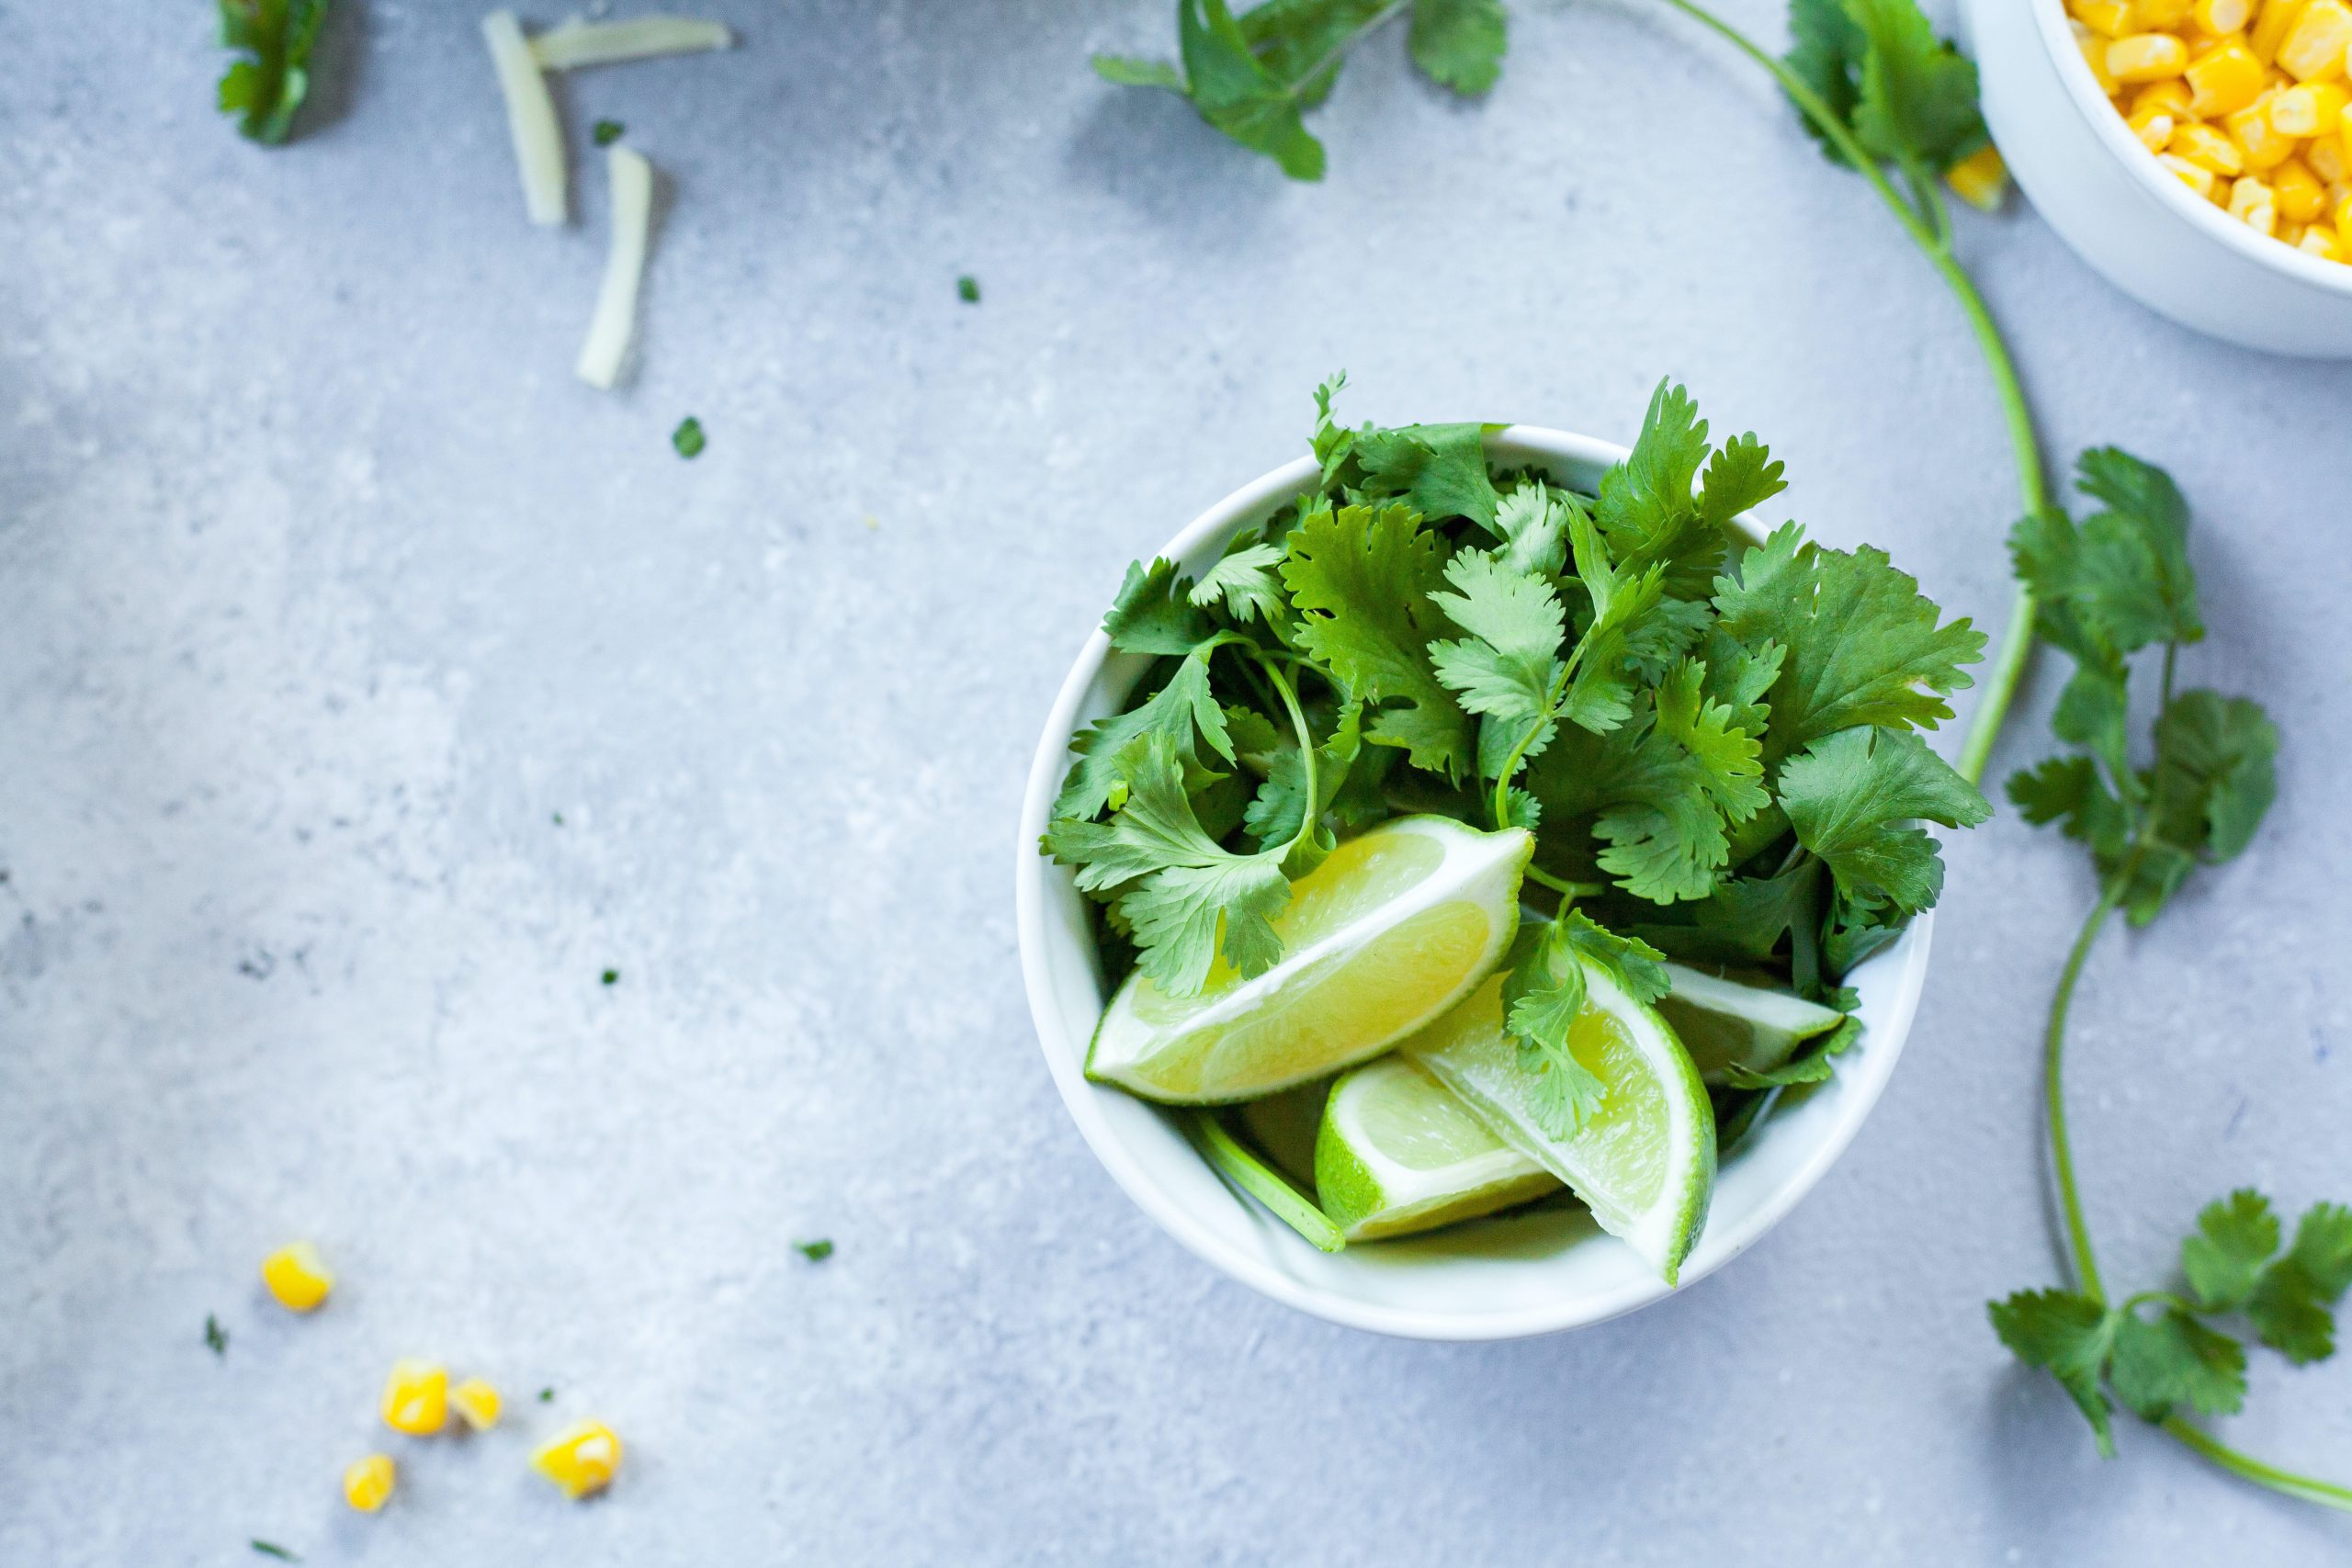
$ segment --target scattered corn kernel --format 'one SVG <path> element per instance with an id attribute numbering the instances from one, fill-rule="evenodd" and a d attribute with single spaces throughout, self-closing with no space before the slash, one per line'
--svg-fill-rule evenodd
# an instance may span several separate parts
<path id="1" fill-rule="evenodd" d="M 2120 36 L 2131 28 L 2133 7 L 2131 0 L 2069 0 L 2068 10 L 2094 30 L 2109 38 Z"/>
<path id="2" fill-rule="evenodd" d="M 395 1362 L 384 1387 L 380 1406 L 383 1421 L 393 1429 L 411 1435 L 424 1436 L 439 1432 L 446 1424 L 448 1405 L 448 1377 L 444 1366 L 421 1359 L 404 1359 Z"/>
<path id="3" fill-rule="evenodd" d="M 2334 83 L 2311 83 L 2282 89 L 2268 100 L 2267 114 L 2271 126 L 2284 136 L 2312 139 L 2339 130 L 2342 116 L 2347 105 L 2352 105 L 2352 94 Z"/>
<path id="4" fill-rule="evenodd" d="M 2267 83 L 2263 65 L 2242 41 L 2232 38 L 2206 51 L 2189 63 L 2184 75 L 2192 91 L 2191 110 L 2201 118 L 2212 118 L 2245 107 L 2259 96 Z"/>
<path id="5" fill-rule="evenodd" d="M 381 1509 L 389 1500 L 394 1489 L 396 1475 L 394 1461 L 386 1454 L 375 1453 L 354 1462 L 343 1473 L 344 1496 L 350 1507 L 360 1512 L 372 1513 Z"/>
<path id="6" fill-rule="evenodd" d="M 2219 37 L 2235 33 L 2243 29 L 2253 15 L 2253 0 L 2195 0 L 2192 14 L 2197 26 L 2207 34 Z"/>
<path id="7" fill-rule="evenodd" d="M 2120 38 L 2106 46 L 2105 62 L 2109 77 L 2120 84 L 2139 83 L 2182 75 L 2188 64 L 2188 48 L 2181 39 L 2165 33 L 2140 33 Z M 2328 4 L 2331 0 L 2311 0 L 2312 5 Z"/>
<path id="8" fill-rule="evenodd" d="M 600 1421 L 582 1421 L 565 1427 L 535 1451 L 530 1460 L 532 1466 L 575 1500 L 603 1488 L 611 1482 L 621 1461 L 622 1445 L 616 1435 Z"/>
<path id="9" fill-rule="evenodd" d="M 300 1240 L 268 1255 L 262 1263 L 261 1271 L 266 1287 L 282 1306 L 300 1314 L 313 1311 L 325 1301 L 334 1284 L 334 1276 L 312 1244 Z"/>
<path id="10" fill-rule="evenodd" d="M 2215 187 L 2216 176 L 2213 172 L 2171 153 L 2159 154 L 2159 162 L 2177 175 L 2196 195 L 2208 197 Z"/>
<path id="11" fill-rule="evenodd" d="M 1951 188 L 1972 206 L 1987 212 L 1999 210 L 2009 185 L 2007 168 L 1996 149 L 1989 143 L 1957 162 L 1946 171 L 1945 178 Z"/>
<path id="12" fill-rule="evenodd" d="M 496 1389 L 481 1378 L 469 1378 L 449 1390 L 448 1400 L 468 1427 L 476 1431 L 488 1430 L 497 1425 L 503 1404 Z"/>
<path id="13" fill-rule="evenodd" d="M 2263 0 L 2258 17 L 2248 37 L 2249 49 L 2267 65 L 2275 59 L 2278 49 L 2293 25 L 2298 13 L 2306 0 Z"/>
<path id="14" fill-rule="evenodd" d="M 2347 49 L 2352 49 L 2352 10 L 2338 0 L 2307 0 L 2278 51 L 2277 64 L 2299 81 L 2328 81 L 2345 74 Z"/>

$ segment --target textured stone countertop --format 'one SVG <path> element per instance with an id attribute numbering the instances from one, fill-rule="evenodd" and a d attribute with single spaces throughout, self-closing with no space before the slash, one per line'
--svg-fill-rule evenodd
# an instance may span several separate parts
<path id="1" fill-rule="evenodd" d="M 1986 1296 L 2055 1280 L 2035 1096 L 2041 1010 L 2092 886 L 2081 855 L 2007 815 L 1955 845 L 1927 1002 L 1893 1088 L 1843 1162 L 1769 1241 L 1720 1274 L 1636 1316 L 1552 1340 L 1461 1348 L 1386 1341 L 1311 1321 L 1222 1280 L 1149 1224 L 1073 1133 L 1037 1055 L 1017 973 L 1010 891 L 1016 797 L 1052 691 L 1126 561 L 1221 493 L 1301 450 L 1317 378 L 1345 366 L 1351 419 L 1513 418 L 1627 438 L 1660 375 L 1685 378 L 1719 430 L 1759 429 L 1789 462 L 1787 509 L 1832 542 L 1883 544 L 1949 608 L 1999 621 L 2017 490 L 1995 402 L 1959 313 L 1861 184 L 1829 169 L 1756 73 L 1639 5 L 1528 0 L 1492 99 L 1457 106 L 1407 73 L 1394 30 L 1369 43 L 1318 119 L 1331 175 L 1302 187 L 1208 133 L 1179 101 L 1098 84 L 1087 53 L 1170 45 L 1167 2 L 696 0 L 741 29 L 732 54 L 580 74 L 561 90 L 577 169 L 571 227 L 528 227 L 471 5 L 337 0 L 314 106 L 290 147 L 257 150 L 214 114 L 209 6 L 0 0 L 0 1561 L 16 1566 L 245 1564 L 259 1536 L 322 1563 L 1485 1563 L 2322 1564 L 2352 1558 L 2352 1525 L 2237 1486 L 2132 1422 L 2107 1465 L 2055 1389 L 2014 1369 L 1984 1325 Z M 2189 677 L 2260 694 L 2284 723 L 2279 804 L 2259 843 L 2145 933 L 2102 946 L 2080 998 L 2074 1103 L 2090 1208 L 2116 1278 L 2153 1282 L 2202 1201 L 2247 1182 L 2292 1203 L 2350 1196 L 2352 832 L 2343 607 L 2352 601 L 2352 371 L 2226 350 L 2138 310 L 2019 208 L 1959 225 L 2057 456 L 2109 441 L 2168 464 L 2194 502 L 2210 637 Z M 611 396 L 569 374 L 602 268 L 605 187 L 584 130 L 616 117 L 665 178 L 638 375 Z M 402 1447 L 403 1491 L 374 1519 L 344 1511 L 334 1477 L 383 1437 L 371 1405 L 385 1364 L 418 1352 L 492 1375 L 518 1403 L 509 1430 Z M 2260 1367 L 2234 1441 L 2336 1478 L 2352 1475 L 2352 1369 Z M 529 1433 L 589 1412 L 621 1428 L 629 1463 L 605 1500 L 567 1506 L 522 1469 Z M 345 1280 L 326 1312 L 296 1321 L 259 1295 L 255 1260 L 290 1236 L 315 1236 Z M 2044 670 L 2004 746 L 2002 769 L 2035 757 L 2056 681 Z M 682 463 L 668 434 L 691 412 L 710 446 Z"/>

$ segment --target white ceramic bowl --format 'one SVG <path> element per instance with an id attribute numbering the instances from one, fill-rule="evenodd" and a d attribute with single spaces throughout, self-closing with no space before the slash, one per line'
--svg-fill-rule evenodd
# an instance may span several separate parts
<path id="1" fill-rule="evenodd" d="M 1113 653 L 1099 629 L 1085 644 L 1047 717 L 1027 784 L 1017 849 L 1017 920 L 1025 986 L 1047 1064 L 1078 1129 L 1119 1186 L 1180 1243 L 1219 1269 L 1274 1299 L 1340 1324 L 1405 1337 L 1459 1341 L 1519 1337 L 1590 1325 L 1658 1300 L 1668 1288 L 1578 1209 L 1565 1206 L 1454 1226 L 1428 1235 L 1319 1253 L 1259 1206 L 1228 1189 L 1159 1109 L 1083 1078 L 1082 1059 L 1105 998 L 1087 908 L 1069 872 L 1036 852 L 1067 766 L 1072 729 L 1114 712 L 1148 660 Z M 1826 1085 L 1784 1101 L 1722 1167 L 1705 1234 L 1681 1269 L 1685 1285 L 1709 1274 L 1758 1240 L 1812 1189 L 1851 1140 L 1888 1080 L 1913 1019 L 1928 966 L 1932 919 L 1924 917 L 1852 975 L 1866 1033 Z M 1158 552 L 1197 575 L 1238 528 L 1259 523 L 1317 481 L 1316 464 L 1305 457 L 1227 496 Z M 1589 492 L 1625 449 L 1584 436 L 1515 425 L 1488 439 L 1488 452 L 1509 465 L 1540 467 L 1558 482 Z"/>
<path id="2" fill-rule="evenodd" d="M 1983 112 L 2006 164 L 2045 220 L 2079 256 L 2127 294 L 2179 323 L 2243 346 L 2309 357 L 2352 357 L 2352 265 L 2321 260 L 2264 237 L 2190 191 L 2142 146 L 2100 91 L 2074 40 L 2061 0 L 1963 0 L 1963 20 L 1980 71 Z"/>

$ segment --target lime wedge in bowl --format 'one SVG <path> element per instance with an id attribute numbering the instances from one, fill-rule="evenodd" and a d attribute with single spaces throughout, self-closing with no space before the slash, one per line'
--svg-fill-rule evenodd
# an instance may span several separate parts
<path id="1" fill-rule="evenodd" d="M 1501 964 L 1517 931 L 1521 879 L 1532 853 L 1532 837 L 1522 829 L 1486 833 L 1442 817 L 1396 818 L 1341 844 L 1314 871 L 1293 885 L 1290 905 L 1274 921 L 1285 955 L 1272 969 L 1246 981 L 1222 964 L 1201 997 L 1171 998 L 1140 973 L 1129 977 L 1105 1010 L 1086 1058 L 1086 1076 L 1162 1103 L 1226 1103 L 1268 1095 L 1366 1060 L 1446 1010 Z"/>
<path id="2" fill-rule="evenodd" d="M 1665 965 L 1673 989 L 1656 1005 L 1687 1051 L 1705 1084 L 1726 1082 L 1734 1066 L 1762 1074 L 1784 1066 L 1803 1044 L 1839 1027 L 1847 1016 L 1776 987 L 1746 983 L 1672 963 Z"/>
<path id="3" fill-rule="evenodd" d="M 1555 1190 L 1561 1185 L 1553 1173 L 1498 1138 L 1459 1099 L 1407 1059 L 1392 1054 L 1353 1069 L 1333 1085 L 1316 1144 L 1315 1178 L 1320 1205 L 1350 1243 L 1407 1235 L 1495 1212 Z"/>
<path id="4" fill-rule="evenodd" d="M 1505 1032 L 1499 976 L 1480 987 L 1467 1000 L 1400 1047 L 1399 1054 L 1456 1095 L 1496 1135 L 1563 1180 L 1584 1201 L 1603 1229 L 1623 1240 L 1670 1286 L 1703 1226 L 1715 1173 L 1715 1129 L 1710 1101 L 1688 1055 L 1656 1010 L 1638 1001 L 1603 971 L 1587 966 L 1588 1004 L 1570 1029 L 1569 1051 L 1602 1085 L 1601 1105 L 1564 1138 L 1546 1134 L 1533 1111 L 1531 1076 L 1520 1064 L 1518 1044 Z"/>

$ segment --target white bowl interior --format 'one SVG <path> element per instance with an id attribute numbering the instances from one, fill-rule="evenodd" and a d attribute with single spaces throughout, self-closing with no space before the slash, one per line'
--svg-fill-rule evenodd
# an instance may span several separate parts
<path id="1" fill-rule="evenodd" d="M 1024 979 L 1043 1048 L 1058 1089 L 1083 1136 L 1119 1185 L 1182 1244 L 1225 1272 L 1275 1299 L 1340 1324 L 1408 1337 L 1470 1341 L 1544 1333 L 1599 1322 L 1663 1297 L 1668 1289 L 1577 1206 L 1563 1203 L 1326 1256 L 1227 1184 L 1197 1155 L 1165 1111 L 1082 1077 L 1085 1051 L 1105 998 L 1087 908 L 1069 873 L 1035 851 L 1069 760 L 1066 743 L 1073 728 L 1114 712 L 1148 660 L 1112 655 L 1099 630 L 1079 658 L 1049 716 L 1026 789 L 1018 850 L 1018 920 Z M 1866 1032 L 1829 1082 L 1784 1100 L 1722 1166 L 1705 1233 L 1681 1272 L 1686 1286 L 1753 1244 L 1811 1189 L 1849 1142 L 1891 1075 L 1916 1010 L 1928 963 L 1932 919 L 1926 916 L 1852 974 Z M 1316 481 L 1314 462 L 1305 457 L 1227 497 L 1160 550 L 1195 574 L 1211 563 L 1233 531 L 1261 521 Z M 1489 454 L 1507 464 L 1532 466 L 1588 494 L 1625 450 L 1588 437 L 1516 425 L 1488 439 Z"/>

